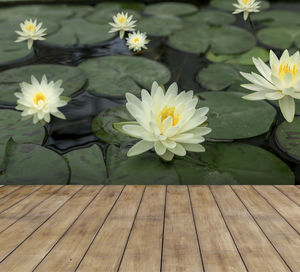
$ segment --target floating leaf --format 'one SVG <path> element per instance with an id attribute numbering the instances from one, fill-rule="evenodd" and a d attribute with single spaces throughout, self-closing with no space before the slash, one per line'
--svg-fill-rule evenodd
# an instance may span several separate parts
<path id="1" fill-rule="evenodd" d="M 124 184 L 128 185 L 135 184 L 178 184 L 179 180 L 177 175 L 175 169 L 173 169 L 171 164 L 162 162 L 156 154 L 152 152 L 147 152 L 138 156 L 132 157 L 127 157 L 128 148 L 119 148 L 115 146 L 111 145 L 108 149 L 106 158 L 107 168 L 109 178 L 107 182 L 109 184 Z"/>
<path id="2" fill-rule="evenodd" d="M 154 36 L 167 36 L 173 33 L 173 32 L 182 28 L 182 20 L 179 18 L 175 16 L 167 15 L 158 15 L 156 16 L 151 16 L 143 17 L 138 23 L 138 27 L 141 32 L 145 32 L 149 35 Z"/>
<path id="3" fill-rule="evenodd" d="M 67 184 L 69 176 L 69 172 L 67 164 L 64 159 L 55 152 L 38 145 L 32 144 L 20 144 L 16 143 L 12 140 L 9 140 L 6 145 L 6 151 L 4 161 L 2 168 L 3 174 L 0 178 L 0 183 L 5 185 L 20 184 L 28 185 L 41 184 L 49 184 L 53 185 L 58 184 Z"/>
<path id="4" fill-rule="evenodd" d="M 78 66 L 84 71 L 87 76 L 89 81 L 88 90 L 101 95 L 116 96 L 123 96 L 127 91 L 136 94 L 140 94 L 141 88 L 150 89 L 153 82 L 156 81 L 160 84 L 164 84 L 169 81 L 171 75 L 169 70 L 162 64 L 142 57 L 126 56 L 109 56 L 87 60 Z"/>
<path id="5" fill-rule="evenodd" d="M 10 41 L 4 40 L 0 40 L 0 64 L 1 64 L 26 57 L 32 54 L 33 53 L 26 48 L 28 47 L 23 45 L 25 44 L 20 43 L 13 43 Z"/>
<path id="6" fill-rule="evenodd" d="M 251 15 L 252 20 L 269 26 L 280 26 L 278 27 L 285 26 L 291 26 L 300 25 L 300 12 L 289 11 L 285 10 L 272 10 L 270 11 L 266 11 Z"/>
<path id="7" fill-rule="evenodd" d="M 250 50 L 246 52 L 241 54 L 229 55 L 222 55 L 214 54 L 214 53 L 210 51 L 206 54 L 206 58 L 211 61 L 216 63 L 221 62 L 231 64 L 252 65 L 254 65 L 252 59 L 253 57 L 257 58 L 261 58 L 266 63 L 269 59 L 269 52 L 263 48 L 259 47 L 255 47 Z"/>
<path id="8" fill-rule="evenodd" d="M 22 120 L 21 113 L 13 110 L 8 110 L 0 109 L 0 145 L 4 145 L 11 137 L 18 143 L 31 143 L 42 144 L 45 135 L 45 131 L 43 127 L 38 123 L 34 125 L 31 119 L 26 120 Z"/>
<path id="9" fill-rule="evenodd" d="M 126 143 L 136 141 L 136 139 L 132 138 L 121 133 L 114 128 L 113 124 L 116 123 L 130 121 L 134 118 L 130 115 L 125 106 L 118 107 L 112 108 L 100 113 L 100 114 L 93 119 L 92 125 L 93 131 L 98 138 L 104 142 L 116 144 L 121 145 L 122 143 Z"/>
<path id="10" fill-rule="evenodd" d="M 63 95 L 68 96 L 80 90 L 85 84 L 87 80 L 86 77 L 79 68 L 69 66 L 57 65 L 43 65 L 36 65 L 24 66 L 20 68 L 16 68 L 4 71 L 0 73 L 0 101 L 6 103 L 15 104 L 17 99 L 14 94 L 15 92 L 20 90 L 19 84 L 23 82 L 31 82 L 31 75 L 33 75 L 40 81 L 44 73 L 47 77 L 48 81 L 52 81 L 63 80 L 62 86 L 64 89 Z"/>
<path id="11" fill-rule="evenodd" d="M 266 28 L 259 31 L 258 30 L 257 36 L 260 42 L 266 45 L 270 48 L 278 48 L 283 49 L 290 48 L 293 43 L 293 37 L 287 29 L 288 28 L 280 27 L 276 27 L 272 28 Z"/>
<path id="12" fill-rule="evenodd" d="M 210 3 L 210 5 L 216 8 L 223 10 L 230 11 L 234 11 L 235 9 L 235 8 L 232 4 L 238 1 L 226 0 L 211 0 Z M 268 9 L 270 6 L 269 2 L 268 2 L 264 0 L 263 1 L 259 1 L 261 2 L 260 6 L 260 10 Z"/>
<path id="13" fill-rule="evenodd" d="M 220 25 L 230 24 L 234 22 L 236 19 L 232 14 L 229 14 L 224 12 L 213 10 L 202 10 L 197 13 L 193 15 L 189 16 L 185 16 L 184 19 L 183 17 L 185 25 L 192 27 L 198 26 L 200 24 L 206 24 L 215 26 Z"/>
<path id="14" fill-rule="evenodd" d="M 94 144 L 91 147 L 78 149 L 67 153 L 63 156 L 69 164 L 71 172 L 71 179 L 70 184 L 82 184 L 86 185 L 95 184 L 99 184 L 103 183 L 106 179 L 106 169 L 102 153 L 100 147 Z"/>
<path id="15" fill-rule="evenodd" d="M 209 126 L 213 131 L 206 137 L 214 139 L 222 139 L 226 140 L 231 139 L 240 139 L 254 137 L 265 133 L 269 131 L 276 117 L 276 110 L 269 104 L 263 101 L 249 101 L 242 99 L 242 94 L 238 93 L 224 92 L 203 92 L 198 95 L 200 99 L 198 106 L 201 107 L 209 107 L 208 120 Z"/>
<path id="16" fill-rule="evenodd" d="M 143 10 L 145 14 L 154 15 L 162 14 L 166 15 L 181 16 L 190 14 L 194 13 L 198 11 L 197 7 L 191 4 L 184 3 L 166 2 L 164 3 L 159 3 L 146 6 L 147 7 Z"/>
<path id="17" fill-rule="evenodd" d="M 275 133 L 276 141 L 281 150 L 286 153 L 293 158 L 297 160 L 300 160 L 300 117 L 296 117 L 293 121 L 292 123 L 287 123 L 289 122 L 285 121 L 278 126 Z"/>
<path id="18" fill-rule="evenodd" d="M 226 185 L 231 184 L 273 185 L 284 184 L 282 185 L 294 184 L 294 175 L 288 166 L 273 154 L 261 148 L 250 145 L 238 143 L 205 143 L 206 153 L 193 153 L 193 159 L 179 158 L 174 161 L 174 165 L 181 180 L 181 184 L 218 184 Z"/>

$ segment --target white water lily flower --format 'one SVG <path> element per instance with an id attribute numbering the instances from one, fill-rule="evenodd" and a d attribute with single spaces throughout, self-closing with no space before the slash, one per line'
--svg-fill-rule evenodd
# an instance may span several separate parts
<path id="1" fill-rule="evenodd" d="M 25 22 L 20 24 L 20 27 L 22 31 L 15 31 L 19 36 L 17 40 L 14 42 L 22 42 L 27 40 L 29 51 L 32 47 L 34 39 L 35 40 L 45 40 L 44 36 L 46 35 L 45 30 L 46 32 L 46 28 L 40 28 L 42 27 L 42 23 L 37 24 L 37 20 L 33 21 L 31 20 L 33 19 L 28 19 L 30 20 L 25 20 Z"/>
<path id="2" fill-rule="evenodd" d="M 128 13 L 124 14 L 123 12 L 119 13 L 115 16 L 113 16 L 113 23 L 109 23 L 112 27 L 112 29 L 108 32 L 111 33 L 120 31 L 120 39 L 123 39 L 124 35 L 126 31 L 134 31 L 136 24 L 135 26 L 136 21 L 132 20 L 132 15 L 128 17 Z"/>
<path id="3" fill-rule="evenodd" d="M 270 52 L 270 66 L 266 65 L 260 58 L 253 58 L 253 61 L 257 69 L 261 75 L 252 72 L 251 74 L 247 73 L 240 73 L 253 84 L 243 84 L 240 86 L 256 92 L 245 96 L 242 98 L 249 100 L 261 100 L 265 99 L 272 100 L 279 100 L 279 105 L 284 118 L 289 122 L 293 121 L 295 113 L 295 103 L 294 99 L 300 99 L 300 55 L 298 50 L 294 55 L 290 56 L 286 49 L 279 60 L 272 50 Z"/>
<path id="4" fill-rule="evenodd" d="M 204 152 L 205 150 L 201 143 L 205 141 L 203 136 L 211 132 L 210 128 L 205 127 L 203 123 L 207 120 L 206 113 L 210 110 L 206 107 L 195 109 L 199 99 L 193 96 L 193 91 L 184 92 L 178 93 L 178 88 L 176 83 L 172 84 L 165 93 L 158 83 L 154 81 L 151 91 L 151 95 L 146 89 L 141 91 L 141 100 L 129 93 L 126 94 L 127 102 L 126 106 L 130 114 L 137 120 L 136 124 L 123 125 L 122 129 L 129 135 L 134 137 L 142 139 L 128 151 L 128 156 L 135 156 L 154 148 L 156 153 L 163 159 L 167 161 L 171 161 L 175 155 L 182 156 L 186 156 L 186 151 L 199 152 Z"/>
<path id="5" fill-rule="evenodd" d="M 147 36 L 146 33 L 141 33 L 138 31 L 136 32 L 135 32 L 128 34 L 128 38 L 126 38 L 128 48 L 131 50 L 136 51 L 140 51 L 143 49 L 147 49 L 146 43 L 147 45 L 149 42 L 149 40 L 147 40 Z"/>
<path id="6" fill-rule="evenodd" d="M 255 0 L 237 0 L 237 3 L 234 3 L 233 6 L 237 9 L 232 13 L 234 14 L 243 13 L 243 17 L 245 21 L 247 20 L 249 13 L 254 12 L 252 13 L 256 13 L 260 11 L 259 9 L 260 7 L 260 2 L 258 2 Z"/>
<path id="7" fill-rule="evenodd" d="M 15 95 L 18 99 L 16 109 L 22 111 L 21 115 L 26 118 L 33 117 L 33 122 L 34 124 L 40 121 L 50 122 L 50 114 L 62 119 L 66 119 L 64 115 L 57 109 L 66 105 L 68 101 L 61 99 L 60 96 L 65 89 L 61 88 L 62 80 L 55 82 L 52 81 L 48 83 L 45 74 L 42 79 L 40 84 L 35 77 L 31 75 L 31 84 L 24 82 L 20 84 L 21 92 L 15 93 Z"/>

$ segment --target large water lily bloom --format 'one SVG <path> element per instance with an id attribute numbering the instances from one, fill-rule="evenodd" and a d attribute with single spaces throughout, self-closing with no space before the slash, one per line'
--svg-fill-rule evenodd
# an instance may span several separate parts
<path id="1" fill-rule="evenodd" d="M 289 122 L 293 121 L 295 113 L 295 103 L 294 99 L 300 99 L 300 55 L 298 50 L 293 56 L 289 56 L 289 52 L 286 49 L 279 60 L 272 50 L 270 53 L 270 60 L 269 62 L 270 66 L 266 65 L 261 59 L 252 58 L 257 69 L 261 75 L 252 72 L 251 74 L 247 73 L 240 73 L 252 84 L 242 84 L 241 86 L 247 89 L 254 91 L 254 93 L 245 96 L 242 98 L 249 100 L 261 100 L 265 99 L 272 100 L 278 100 L 281 111 L 285 119 Z"/>
<path id="2" fill-rule="evenodd" d="M 136 32 L 130 33 L 128 34 L 128 38 L 126 38 L 127 44 L 127 45 L 130 50 L 137 51 L 137 52 L 142 50 L 143 49 L 147 49 L 146 43 L 147 45 L 149 42 L 149 40 L 147 40 L 147 36 L 146 33 L 141 33 L 138 31 Z"/>
<path id="3" fill-rule="evenodd" d="M 176 83 L 172 84 L 165 93 L 158 83 L 154 82 L 151 90 L 151 94 L 146 90 L 141 90 L 141 100 L 132 94 L 128 93 L 126 95 L 127 102 L 126 107 L 130 114 L 138 121 L 122 125 L 122 129 L 126 134 L 142 140 L 129 149 L 127 156 L 135 156 L 154 148 L 155 152 L 163 159 L 167 161 L 171 161 L 175 155 L 182 156 L 186 156 L 186 151 L 199 152 L 204 152 L 205 150 L 201 143 L 205 141 L 203 136 L 211 132 L 210 128 L 206 127 L 204 123 L 207 119 L 206 113 L 210 110 L 206 107 L 195 109 L 199 99 L 193 96 L 193 91 L 183 91 L 178 94 L 178 88 Z"/>
<path id="4" fill-rule="evenodd" d="M 120 36 L 120 39 L 123 39 L 124 35 L 126 31 L 134 31 L 136 24 L 135 26 L 136 21 L 132 20 L 132 15 L 128 17 L 128 13 L 124 14 L 123 12 L 119 13 L 115 16 L 113 16 L 113 22 L 108 23 L 112 26 L 112 29 L 108 33 L 119 32 Z"/>
<path id="5" fill-rule="evenodd" d="M 67 104 L 66 98 L 65 100 L 60 96 L 65 89 L 61 88 L 62 80 L 55 82 L 52 81 L 48 83 L 45 74 L 42 79 L 40 84 L 35 77 L 31 75 L 31 84 L 24 82 L 20 84 L 21 92 L 14 93 L 18 99 L 16 109 L 22 111 L 21 115 L 26 119 L 32 117 L 33 117 L 33 123 L 37 123 L 38 121 L 45 122 L 50 122 L 50 114 L 62 119 L 66 119 L 64 115 L 57 109 L 64 106 Z"/>
<path id="6" fill-rule="evenodd" d="M 27 40 L 28 47 L 29 51 L 32 47 L 34 40 L 45 40 L 44 36 L 46 35 L 46 28 L 42 28 L 42 23 L 37 24 L 37 20 L 28 19 L 30 20 L 25 20 L 25 22 L 20 24 L 20 27 L 22 31 L 15 31 L 19 36 L 17 40 L 14 42 L 22 42 Z"/>
<path id="7" fill-rule="evenodd" d="M 256 13 L 260 11 L 259 9 L 260 7 L 260 2 L 258 2 L 255 0 L 237 0 L 237 3 L 235 3 L 232 5 L 236 8 L 233 14 L 243 13 L 243 17 L 246 22 L 250 12 Z"/>

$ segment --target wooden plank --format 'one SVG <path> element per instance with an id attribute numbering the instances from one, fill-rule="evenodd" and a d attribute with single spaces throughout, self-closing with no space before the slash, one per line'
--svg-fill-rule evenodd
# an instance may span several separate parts
<path id="1" fill-rule="evenodd" d="M 23 272 L 31 272 L 45 255 L 48 253 L 58 240 L 79 216 L 96 195 L 103 186 L 86 186 L 81 190 L 71 199 L 56 213 L 27 239 L 10 255 L 0 264 L 0 271 Z"/>
<path id="2" fill-rule="evenodd" d="M 0 213 L 4 211 L 9 208 L 18 203 L 40 188 L 42 187 L 40 186 L 35 186 L 37 185 L 33 186 L 24 186 L 19 190 L 17 190 L 12 193 L 1 199 L 0 200 Z"/>
<path id="3" fill-rule="evenodd" d="M 13 185 L 15 186 L 3 186 L 3 184 L 1 189 L 0 187 L 0 200 L 13 192 L 20 189 L 23 186 L 19 186 Z"/>
<path id="4" fill-rule="evenodd" d="M 300 207 L 295 203 L 274 187 L 272 186 L 254 186 L 255 189 L 274 207 L 291 225 L 295 228 L 298 233 L 300 233 Z"/>
<path id="5" fill-rule="evenodd" d="M 276 185 L 278 186 L 274 186 L 290 199 L 299 205 L 300 205 L 300 190 L 296 186 L 288 185 L 282 186 L 284 185 Z"/>
<path id="6" fill-rule="evenodd" d="M 0 187 L 3 187 L 5 185 L 0 185 Z"/>
<path id="7" fill-rule="evenodd" d="M 44 186 L 39 190 L 36 191 L 28 197 L 21 201 L 19 203 L 0 214 L 0 233 L 14 223 L 19 219 L 25 215 L 42 202 L 52 195 L 52 194 L 63 187 L 59 186 L 54 186 L 48 185 L 50 186 Z"/>
<path id="8" fill-rule="evenodd" d="M 277 211 L 272 208 L 261 196 L 261 195 L 250 186 L 232 186 L 234 190 L 252 215 L 265 234 L 291 269 L 293 271 L 300 271 L 300 238 L 296 231 L 279 215 Z"/>
<path id="9" fill-rule="evenodd" d="M 131 229 L 144 191 L 145 186 L 126 186 L 112 211 L 92 243 L 81 263 L 76 271 L 81 272 L 103 271 L 107 272 L 112 271 L 116 271 L 118 267 Z"/>
<path id="10" fill-rule="evenodd" d="M 236 247 L 229 231 L 223 219 L 219 209 L 210 191 L 208 186 L 189 186 L 192 205 L 194 212 L 196 225 L 204 264 L 205 272 L 240 272 L 247 271 Z"/>
<path id="11" fill-rule="evenodd" d="M 248 271 L 252 271 L 259 272 L 264 271 L 281 272 L 290 271 L 284 262 L 251 216 L 247 210 L 229 186 L 211 186 L 211 190 L 220 208 L 224 218 L 239 250 L 247 267 Z"/>
<path id="12" fill-rule="evenodd" d="M 53 271 L 73 272 L 76 268 L 97 231 L 102 225 L 107 215 L 117 199 L 123 187 L 124 186 L 107 186 L 100 192 L 90 205 L 83 213 L 80 217 L 50 252 L 48 256 L 42 261 L 34 271 L 36 272 Z"/>
<path id="13" fill-rule="evenodd" d="M 168 186 L 167 189 L 166 212 L 165 217 L 164 242 L 163 247 L 162 272 L 169 272 L 177 271 L 186 272 L 198 272 L 203 271 L 199 247 L 197 240 L 197 236 L 193 219 L 193 216 L 189 198 L 188 191 L 186 186 Z"/>
<path id="14" fill-rule="evenodd" d="M 147 186 L 143 198 L 142 202 L 135 221 L 131 236 L 130 236 L 119 271 L 119 272 L 138 271 L 149 272 L 160 271 L 161 261 L 162 240 L 163 228 L 164 214 L 165 200 L 166 186 Z"/>
<path id="15" fill-rule="evenodd" d="M 82 188 L 81 186 L 65 186 L 55 194 L 49 198 L 40 205 L 33 210 L 10 227 L 4 231 L 0 233 L 0 262 L 9 254 L 29 236 L 42 224 L 48 219 L 72 197 L 76 192 Z"/>

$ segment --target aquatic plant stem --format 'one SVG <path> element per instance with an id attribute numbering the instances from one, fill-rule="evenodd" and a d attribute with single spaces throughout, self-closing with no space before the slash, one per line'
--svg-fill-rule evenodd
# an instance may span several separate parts
<path id="1" fill-rule="evenodd" d="M 251 16 L 249 15 L 248 19 L 249 17 L 249 22 L 252 30 L 255 34 L 255 26 L 252 20 L 251 21 Z"/>

